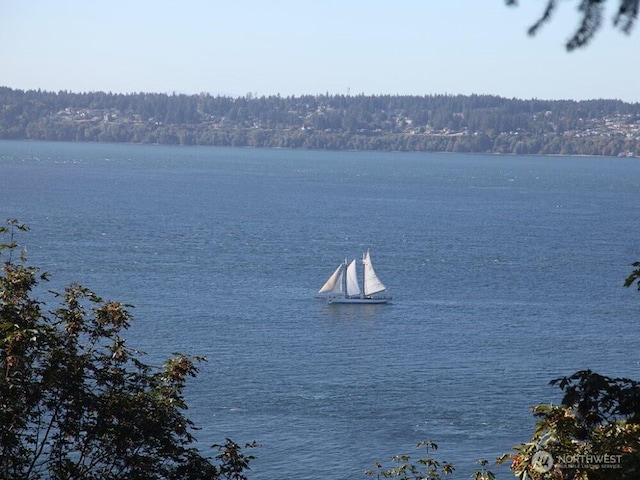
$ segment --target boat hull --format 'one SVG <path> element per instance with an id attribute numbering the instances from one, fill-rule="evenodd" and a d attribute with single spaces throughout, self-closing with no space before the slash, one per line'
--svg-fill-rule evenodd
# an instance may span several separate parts
<path id="1" fill-rule="evenodd" d="M 383 304 L 388 303 L 393 299 L 390 297 L 375 297 L 369 298 L 355 297 L 351 298 L 337 297 L 328 297 L 328 303 L 333 304 Z"/>

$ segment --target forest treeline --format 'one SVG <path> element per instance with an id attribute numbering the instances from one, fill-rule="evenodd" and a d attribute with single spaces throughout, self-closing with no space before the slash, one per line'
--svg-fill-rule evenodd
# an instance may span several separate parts
<path id="1" fill-rule="evenodd" d="M 256 96 L 251 94 L 241 97 L 152 93 L 123 94 L 100 92 L 77 93 L 62 91 L 20 90 L 0 86 L 0 139 L 17 139 L 158 144 L 284 148 L 487 153 L 640 156 L 640 104 L 601 99 L 587 101 L 522 99 L 510 99 L 488 95 L 439 95 L 417 96 L 383 95 L 350 95 Z"/>

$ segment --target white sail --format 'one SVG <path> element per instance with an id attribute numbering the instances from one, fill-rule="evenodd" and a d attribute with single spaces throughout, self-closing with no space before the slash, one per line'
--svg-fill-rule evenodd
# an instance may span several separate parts
<path id="1" fill-rule="evenodd" d="M 380 280 L 377 276 L 371 262 L 369 250 L 363 255 L 364 280 L 363 283 L 364 295 L 369 296 L 385 291 L 386 287 Z"/>
<path id="2" fill-rule="evenodd" d="M 332 296 L 345 296 L 344 287 L 344 263 L 338 267 L 338 275 L 335 281 L 335 283 L 331 291 Z"/>
<path id="3" fill-rule="evenodd" d="M 356 261 L 355 259 L 347 266 L 346 279 L 346 292 L 347 296 L 357 296 L 361 293 L 358 281 L 356 269 Z"/>
<path id="4" fill-rule="evenodd" d="M 318 293 L 322 293 L 329 292 L 333 290 L 336 284 L 336 282 L 340 275 L 341 269 L 342 271 L 343 266 L 344 265 L 340 264 L 335 271 L 321 288 Z"/>

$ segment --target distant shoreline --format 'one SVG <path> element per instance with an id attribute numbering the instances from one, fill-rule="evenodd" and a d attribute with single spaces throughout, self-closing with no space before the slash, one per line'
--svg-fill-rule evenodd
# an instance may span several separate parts
<path id="1" fill-rule="evenodd" d="M 292 97 L 214 97 L 209 95 L 123 94 L 23 91 L 0 86 L 0 139 L 199 146 L 274 148 L 339 151 L 375 151 L 624 157 L 640 157 L 640 104 L 631 104 L 616 100 L 564 101 L 518 100 L 491 96 L 436 95 L 428 96 L 358 96 L 328 95 Z"/>

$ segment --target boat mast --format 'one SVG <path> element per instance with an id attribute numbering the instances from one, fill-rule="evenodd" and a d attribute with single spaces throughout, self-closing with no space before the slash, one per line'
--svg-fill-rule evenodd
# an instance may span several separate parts
<path id="1" fill-rule="evenodd" d="M 344 274 L 342 279 L 343 289 L 343 294 L 345 298 L 349 298 L 349 294 L 347 288 L 347 272 L 348 262 L 346 257 L 345 257 L 343 270 Z"/>
<path id="2" fill-rule="evenodd" d="M 362 291 L 361 298 L 365 298 L 366 286 L 366 278 L 365 259 L 365 255 L 367 255 L 363 253 L 362 262 L 363 267 L 362 269 L 363 283 L 363 287 Z"/>

